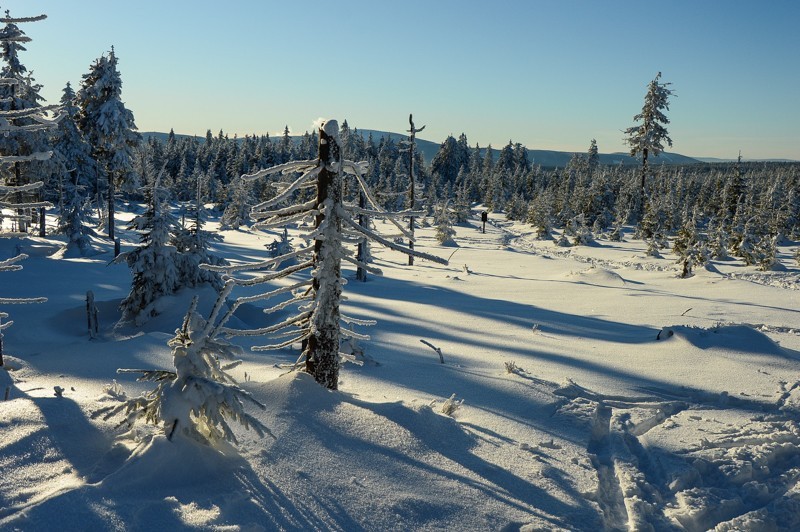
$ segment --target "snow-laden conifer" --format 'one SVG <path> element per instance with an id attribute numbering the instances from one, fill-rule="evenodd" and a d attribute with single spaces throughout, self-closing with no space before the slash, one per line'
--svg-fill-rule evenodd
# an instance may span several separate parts
<path id="1" fill-rule="evenodd" d="M 437 241 L 440 245 L 451 246 L 457 245 L 454 239 L 456 232 L 453 228 L 453 221 L 454 217 L 449 205 L 448 201 L 437 204 L 434 215 L 434 221 L 436 228 L 435 236 Z"/>
<path id="2" fill-rule="evenodd" d="M 251 215 L 257 222 L 253 227 L 274 228 L 313 219 L 313 226 L 302 238 L 311 244 L 284 255 L 255 263 L 223 267 L 205 266 L 228 276 L 227 285 L 252 286 L 287 278 L 291 275 L 310 270 L 310 278 L 305 279 L 294 276 L 291 282 L 264 293 L 236 298 L 221 323 L 225 323 L 241 304 L 275 298 L 281 300 L 264 311 L 269 314 L 294 306 L 297 313 L 273 325 L 251 330 L 223 329 L 226 335 L 270 336 L 275 343 L 254 348 L 255 350 L 278 349 L 297 343 L 305 345 L 301 356 L 305 368 L 320 384 L 331 389 L 337 389 L 340 358 L 340 342 L 342 337 L 368 338 L 349 329 L 343 331 L 341 325 L 371 325 L 372 320 L 361 320 L 341 315 L 339 307 L 344 281 L 341 274 L 341 261 L 346 261 L 378 274 L 378 269 L 358 260 L 347 246 L 356 244 L 368 238 L 392 249 L 424 259 L 446 264 L 446 260 L 401 246 L 358 223 L 354 217 L 360 214 L 387 218 L 407 238 L 411 236 L 398 220 L 405 216 L 418 216 L 422 213 L 406 211 L 390 214 L 381 210 L 364 183 L 365 164 L 341 159 L 337 121 L 329 120 L 320 127 L 318 159 L 286 163 L 243 176 L 248 181 L 280 174 L 298 176 L 274 197 L 253 207 Z M 344 204 L 342 200 L 342 172 L 353 174 L 368 203 L 367 208 Z M 311 200 L 282 207 L 300 190 L 313 186 L 317 194 Z M 260 273 L 255 277 L 236 277 L 235 273 L 248 270 Z M 292 258 L 295 263 L 276 270 L 269 269 Z"/>
<path id="3" fill-rule="evenodd" d="M 121 98 L 122 86 L 121 76 L 117 68 L 117 59 L 113 47 L 108 55 L 103 55 L 92 64 L 88 73 L 83 76 L 76 100 L 79 110 L 77 122 L 80 129 L 92 147 L 94 157 L 98 162 L 102 178 L 105 182 L 107 203 L 107 233 L 109 238 L 114 239 L 114 202 L 118 183 L 125 190 L 129 189 L 134 181 L 132 177 L 133 167 L 133 149 L 139 144 L 140 136 L 136 131 L 133 113 L 126 108 Z"/>
<path id="4" fill-rule="evenodd" d="M 207 321 L 197 311 L 197 297 L 193 299 L 182 326 L 168 344 L 172 349 L 174 371 L 130 369 L 118 370 L 127 373 L 142 373 L 140 380 L 157 382 L 156 388 L 139 397 L 129 400 L 104 412 L 107 418 L 123 412 L 129 425 L 138 420 L 162 426 L 168 439 L 172 440 L 175 436 L 186 437 L 207 445 L 217 446 L 223 441 L 236 443 L 236 438 L 229 422 L 234 421 L 263 435 L 265 427 L 244 409 L 244 402 L 249 402 L 259 407 L 265 408 L 247 392 L 237 385 L 235 380 L 228 372 L 240 362 L 236 360 L 242 349 L 220 338 L 220 314 L 234 282 L 230 282 L 220 294 Z"/>
<path id="5" fill-rule="evenodd" d="M 132 322 L 139 326 L 161 312 L 157 304 L 162 297 L 175 293 L 181 286 L 178 268 L 178 254 L 176 248 L 170 243 L 171 235 L 176 223 L 166 204 L 164 196 L 167 192 L 160 186 L 161 170 L 147 193 L 148 206 L 145 212 L 132 220 L 128 228 L 140 231 L 140 246 L 131 251 L 119 255 L 115 262 L 125 261 L 132 271 L 133 279 L 130 294 L 121 302 L 122 322 Z"/>
<path id="6" fill-rule="evenodd" d="M 97 164 L 91 153 L 91 148 L 82 135 L 75 122 L 78 110 L 74 103 L 75 94 L 68 82 L 62 93 L 61 104 L 64 116 L 53 136 L 54 158 L 56 165 L 57 178 L 60 184 L 59 223 L 59 231 L 67 236 L 67 250 L 75 249 L 80 255 L 85 255 L 90 249 L 91 237 L 95 234 L 90 224 L 91 206 L 90 202 L 97 183 Z"/>
<path id="7" fill-rule="evenodd" d="M 664 149 L 664 143 L 671 147 L 672 141 L 665 126 L 670 121 L 663 112 L 669 109 L 669 98 L 674 94 L 670 87 L 671 83 L 660 82 L 661 72 L 658 72 L 655 78 L 649 83 L 642 111 L 634 116 L 634 121 L 639 123 L 625 130 L 625 141 L 630 147 L 630 156 L 641 156 L 642 161 L 641 174 L 640 197 L 645 195 L 645 184 L 648 171 L 649 155 L 658 156 Z"/>
<path id="8" fill-rule="evenodd" d="M 38 86 L 31 85 L 33 79 L 25 75 L 26 70 L 19 60 L 17 52 L 24 49 L 20 43 L 30 41 L 16 24 L 44 20 L 45 15 L 23 18 L 13 18 L 7 13 L 0 21 L 6 25 L 0 32 L 0 45 L 5 65 L 0 74 L 0 225 L 4 217 L 12 221 L 11 231 L 6 231 L 0 226 L 0 237 L 26 237 L 26 226 L 32 210 L 53 206 L 46 202 L 32 200 L 33 195 L 44 186 L 42 181 L 30 181 L 24 174 L 23 165 L 46 161 L 52 157 L 52 151 L 36 151 L 44 134 L 57 125 L 61 118 L 56 106 L 39 106 Z M 13 257 L 0 261 L 0 273 L 21 270 L 20 262 L 28 257 L 21 253 Z M 0 296 L 0 309 L 9 305 L 46 302 L 45 297 L 17 298 L 8 298 Z M 4 321 L 10 316 L 5 311 L 0 310 L 0 366 L 3 366 L 3 330 L 11 326 L 14 321 Z"/>

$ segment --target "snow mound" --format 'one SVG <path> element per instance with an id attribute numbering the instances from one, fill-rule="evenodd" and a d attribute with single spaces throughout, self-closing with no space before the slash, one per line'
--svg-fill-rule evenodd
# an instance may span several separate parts
<path id="1" fill-rule="evenodd" d="M 232 474 L 241 463 L 241 459 L 230 453 L 226 454 L 182 437 L 177 437 L 170 441 L 162 434 L 146 439 L 137 447 L 133 449 L 129 456 L 120 467 L 101 480 L 97 486 L 105 490 L 119 492 L 135 492 L 142 489 L 150 489 L 154 486 L 166 490 L 188 486 L 197 487 L 202 484 L 214 484 L 223 476 Z M 105 462 L 111 464 L 119 457 L 125 455 L 125 447 L 119 443 L 110 450 Z"/>
<path id="2" fill-rule="evenodd" d="M 444 415 L 425 402 L 403 402 L 375 403 L 362 401 L 347 394 L 324 389 L 307 374 L 295 373 L 264 383 L 245 383 L 245 387 L 268 409 L 255 413 L 273 434 L 260 440 L 251 433 L 240 438 L 242 451 L 260 479 L 269 479 L 285 491 L 298 494 L 303 501 L 335 501 L 354 517 L 369 515 L 368 522 L 359 518 L 344 528 L 416 530 L 425 529 L 498 529 L 508 524 L 509 513 L 520 523 L 529 522 L 533 506 L 506 504 L 504 489 L 517 489 L 516 481 L 504 487 L 487 485 L 480 474 L 491 465 L 473 453 L 478 441 L 452 418 Z M 322 528 L 342 527 L 341 517 L 335 510 L 313 502 L 315 517 Z M 294 527 L 304 528 L 308 525 L 302 516 L 294 515 Z"/>
<path id="3" fill-rule="evenodd" d="M 710 328 L 687 326 L 666 326 L 657 334 L 657 341 L 682 341 L 700 349 L 716 349 L 730 351 L 788 356 L 785 350 L 763 333 L 746 325 L 723 325 Z"/>
<path id="4" fill-rule="evenodd" d="M 626 280 L 616 272 L 605 268 L 594 266 L 578 272 L 570 272 L 567 276 L 568 278 L 577 279 L 583 282 L 594 284 L 618 286 L 622 286 L 626 284 Z"/>

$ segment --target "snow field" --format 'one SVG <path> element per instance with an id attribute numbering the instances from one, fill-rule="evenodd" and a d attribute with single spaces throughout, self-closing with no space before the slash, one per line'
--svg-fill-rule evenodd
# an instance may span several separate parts
<path id="1" fill-rule="evenodd" d="M 342 311 L 356 318 L 377 318 L 377 326 L 359 329 L 372 338 L 359 344 L 377 364 L 343 366 L 339 392 L 325 391 L 304 374 L 285 375 L 279 365 L 296 361 L 299 346 L 277 352 L 247 353 L 233 375 L 267 410 L 251 411 L 270 431 L 265 437 L 238 430 L 239 448 L 211 449 L 167 442 L 154 427 L 116 428 L 118 420 L 91 416 L 103 406 L 151 388 L 116 368 L 170 368 L 170 339 L 194 295 L 182 293 L 164 302 L 164 313 L 140 328 L 115 328 L 116 306 L 131 286 L 126 266 L 108 266 L 109 254 L 86 259 L 58 258 L 59 239 L 24 241 L 23 271 L 3 273 L 3 297 L 48 296 L 48 303 L 9 308 L 15 325 L 5 331 L 7 371 L 0 371 L 0 385 L 11 389 L 11 400 L 0 402 L 0 528 L 34 530 L 59 528 L 258 530 L 356 529 L 699 530 L 789 530 L 800 526 L 797 481 L 800 475 L 798 411 L 800 401 L 797 269 L 788 262 L 784 271 L 757 273 L 731 260 L 679 280 L 673 259 L 646 257 L 642 242 L 630 241 L 564 249 L 532 238 L 528 229 L 493 214 L 484 236 L 476 219 L 456 228 L 457 248 L 435 246 L 434 228 L 418 229 L 418 249 L 452 259 L 446 268 L 423 260 L 409 268 L 401 254 L 373 248 L 376 264 L 386 275 L 359 284 L 349 270 Z M 233 261 L 263 259 L 275 234 L 226 230 L 217 251 Z M 85 329 L 84 297 L 91 288 L 100 308 L 101 338 L 89 342 Z M 264 324 L 259 308 L 248 305 L 236 317 L 244 325 Z M 440 410 L 452 393 L 464 403 L 447 417 Z M 213 290 L 200 290 L 201 312 L 213 303 Z M 445 364 L 420 338 L 441 349 Z M 0 252 L 9 255 L 13 243 L 0 242 Z M 244 347 L 264 342 L 241 338 Z M 54 385 L 64 388 L 63 397 L 55 397 Z"/>

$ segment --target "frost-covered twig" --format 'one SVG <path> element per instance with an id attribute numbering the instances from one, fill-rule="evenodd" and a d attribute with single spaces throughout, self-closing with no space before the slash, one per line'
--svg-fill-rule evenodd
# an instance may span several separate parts
<path id="1" fill-rule="evenodd" d="M 423 339 L 420 339 L 420 342 L 428 346 L 432 349 L 438 354 L 440 361 L 441 364 L 444 364 L 444 360 L 443 355 L 441 348 L 435 346 L 429 342 Z"/>

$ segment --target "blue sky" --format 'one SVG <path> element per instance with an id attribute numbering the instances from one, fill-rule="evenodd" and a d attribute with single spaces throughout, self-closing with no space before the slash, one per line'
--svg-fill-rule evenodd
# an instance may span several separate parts
<path id="1" fill-rule="evenodd" d="M 295 134 L 310 130 L 319 117 L 347 119 L 351 126 L 400 132 L 406 129 L 408 113 L 414 113 L 416 125 L 428 125 L 421 137 L 440 143 L 447 135 L 465 132 L 471 145 L 502 147 L 510 138 L 531 148 L 584 151 L 595 137 L 601 152 L 625 151 L 622 131 L 641 108 L 647 83 L 660 71 L 675 91 L 668 114 L 674 151 L 688 155 L 733 158 L 741 150 L 744 158 L 800 158 L 800 2 L 793 0 L 752 1 L 726 0 L 626 1 L 528 0 L 483 2 L 446 0 L 361 1 L 273 0 L 220 2 L 173 0 L 127 2 L 102 0 L 0 0 L 14 17 L 47 13 L 48 20 L 21 26 L 33 40 L 22 57 L 50 102 L 56 102 L 67 80 L 76 87 L 94 59 L 115 46 L 123 81 L 123 97 L 141 131 L 159 130 L 202 135 L 208 129 L 236 133 L 276 134 L 287 124 Z"/>

